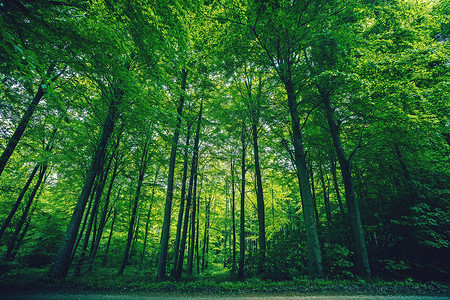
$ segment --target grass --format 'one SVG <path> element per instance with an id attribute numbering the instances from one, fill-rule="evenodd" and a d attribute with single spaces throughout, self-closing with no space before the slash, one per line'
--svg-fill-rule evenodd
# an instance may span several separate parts
<path id="1" fill-rule="evenodd" d="M 244 294 L 267 293 L 275 294 L 292 293 L 299 293 L 304 294 L 315 293 L 366 294 L 403 294 L 426 295 L 450 295 L 450 286 L 446 284 L 433 282 L 429 283 L 421 283 L 411 280 L 387 282 L 379 279 L 374 279 L 367 281 L 358 279 L 354 280 L 315 279 L 306 277 L 285 281 L 264 280 L 255 276 L 239 282 L 228 269 L 216 268 L 212 267 L 209 271 L 198 276 L 184 277 L 179 281 L 173 281 L 155 282 L 154 272 L 139 272 L 131 267 L 127 268 L 122 276 L 117 276 L 117 268 L 100 268 L 93 272 L 84 274 L 78 278 L 71 274 L 64 280 L 57 281 L 45 279 L 46 269 L 18 269 L 12 270 L 0 276 L 0 290 L 59 290 L 82 291 L 135 292 L 205 294 Z"/>

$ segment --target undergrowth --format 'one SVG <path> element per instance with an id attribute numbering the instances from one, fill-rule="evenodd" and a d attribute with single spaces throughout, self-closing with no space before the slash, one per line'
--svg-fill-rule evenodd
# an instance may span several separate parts
<path id="1" fill-rule="evenodd" d="M 12 289 L 29 290 L 61 290 L 84 291 L 133 292 L 199 294 L 243 294 L 266 293 L 278 294 L 287 293 L 347 293 L 394 294 L 415 294 L 450 295 L 450 289 L 449 284 L 433 282 L 421 283 L 409 279 L 402 281 L 384 281 L 380 279 L 372 279 L 367 281 L 362 279 L 341 280 L 327 279 L 317 279 L 306 277 L 296 278 L 286 281 L 276 281 L 254 277 L 239 281 L 230 270 L 211 270 L 198 276 L 184 277 L 179 281 L 170 281 L 156 282 L 153 272 L 140 272 L 130 267 L 126 269 L 124 275 L 117 276 L 117 269 L 107 268 L 101 268 L 93 272 L 84 274 L 77 277 L 71 274 L 64 280 L 57 281 L 45 279 L 46 269 L 16 269 L 0 276 L 0 290 Z"/>

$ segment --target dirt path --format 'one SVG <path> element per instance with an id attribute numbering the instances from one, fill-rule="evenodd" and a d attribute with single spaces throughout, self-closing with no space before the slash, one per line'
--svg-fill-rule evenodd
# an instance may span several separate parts
<path id="1" fill-rule="evenodd" d="M 244 300 L 327 300 L 394 300 L 400 299 L 403 300 L 450 300 L 450 297 L 425 296 L 397 295 L 311 295 L 285 295 L 281 296 L 267 295 L 238 296 L 226 295 L 228 296 L 216 295 L 209 295 L 205 296 L 197 295 L 154 294 L 120 294 L 98 293 L 44 293 L 46 292 L 30 293 L 11 292 L 6 294 L 0 295 L 0 299 L 20 300 L 24 300 L 28 299 L 32 300 L 41 299 L 51 300 L 60 299 L 69 300 L 73 299 L 88 300 L 123 300 L 127 299 L 134 300 L 143 300 L 147 299 L 164 300 L 191 300 L 195 299 L 208 300 L 229 300 L 233 299 Z"/>

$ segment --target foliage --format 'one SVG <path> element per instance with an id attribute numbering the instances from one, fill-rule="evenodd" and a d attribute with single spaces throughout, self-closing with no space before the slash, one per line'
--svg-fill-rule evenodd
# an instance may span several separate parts
<path id="1" fill-rule="evenodd" d="M 450 184 L 450 72 L 450 7 L 447 1 L 352 1 L 231 1 L 137 0 L 127 1 L 14 1 L 0 3 L 0 150 L 2 154 L 40 89 L 43 93 L 0 177 L 0 226 L 6 225 L 0 237 L 1 273 L 36 282 L 55 259 L 93 162 L 99 165 L 79 227 L 71 265 L 81 271 L 71 269 L 66 283 L 94 288 L 187 292 L 292 291 L 314 285 L 313 292 L 337 285 L 365 285 L 357 279 L 357 254 L 349 227 L 353 216 L 345 199 L 349 184 L 344 181 L 337 150 L 342 150 L 348 161 L 373 277 L 401 280 L 400 286 L 415 285 L 417 280 L 448 280 L 450 272 Z M 180 211 L 184 150 L 187 154 L 188 175 L 194 148 L 185 144 L 189 126 L 195 125 L 200 102 L 204 103 L 200 137 L 195 220 L 184 220 L 195 225 L 194 250 L 193 275 L 186 275 L 181 282 L 154 282 L 161 242 L 164 214 L 171 213 L 167 273 L 175 257 L 176 220 Z M 306 240 L 311 228 L 304 223 L 305 209 L 298 180 L 309 179 L 319 244 L 325 279 L 313 280 L 309 277 Z M 265 212 L 266 260 L 261 273 L 258 241 L 257 166 L 261 171 Z M 173 131 L 179 133 L 171 211 L 164 211 Z M 297 170 L 296 137 L 291 122 L 299 124 L 307 170 Z M 123 259 L 129 228 L 133 234 L 124 277 L 113 276 Z M 327 96 L 342 148 L 335 147 L 323 95 Z M 110 137 L 101 148 L 105 153 L 97 161 L 93 161 L 103 131 L 112 130 Z M 236 281 L 240 255 L 245 253 L 244 280 Z M 256 126 L 259 166 L 252 150 L 252 125 Z M 145 170 L 139 178 L 143 144 L 149 147 Z M 40 187 L 32 169 L 47 167 Z M 107 128 L 108 109 L 114 110 L 113 128 Z M 242 182 L 246 184 L 243 208 L 240 204 Z M 181 98 L 185 100 L 181 117 L 176 109 Z M 14 240 L 12 259 L 4 258 Z M 243 149 L 246 175 L 242 178 L 241 169 Z M 240 231 L 240 215 L 243 211 L 244 231 Z M 245 247 L 241 250 L 240 234 L 245 235 Z M 298 120 L 292 119 L 291 112 L 298 112 Z M 187 73 L 185 85 L 181 75 L 183 70 Z M 131 217 L 136 199 L 136 216 Z M 287 97 L 293 101 L 289 111 Z"/>

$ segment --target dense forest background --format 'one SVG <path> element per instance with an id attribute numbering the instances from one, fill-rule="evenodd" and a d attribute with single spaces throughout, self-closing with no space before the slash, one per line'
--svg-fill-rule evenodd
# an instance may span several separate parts
<path id="1" fill-rule="evenodd" d="M 0 247 L 2 272 L 14 268 L 45 268 L 47 277 L 59 279 L 71 274 L 77 276 L 105 268 L 121 274 L 127 269 L 157 280 L 174 279 L 223 269 L 240 279 L 255 276 L 281 281 L 306 276 L 348 279 L 377 277 L 387 279 L 448 280 L 450 270 L 450 75 L 450 2 L 442 0 L 313 0 L 309 1 L 265 0 L 187 1 L 181 0 L 47 1 L 10 0 L 0 2 L 0 96 Z"/>

